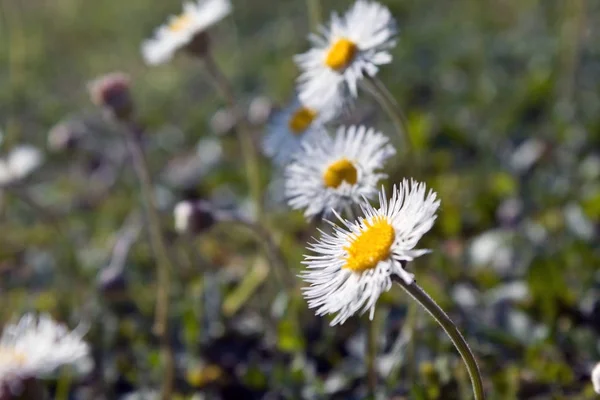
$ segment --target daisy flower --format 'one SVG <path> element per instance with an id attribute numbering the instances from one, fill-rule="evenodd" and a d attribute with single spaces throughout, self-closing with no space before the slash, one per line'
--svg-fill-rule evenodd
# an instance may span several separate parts
<path id="1" fill-rule="evenodd" d="M 0 340 L 0 394 L 5 389 L 11 390 L 19 387 L 23 380 L 30 378 L 45 376 L 61 366 L 75 363 L 87 357 L 89 353 L 88 345 L 82 339 L 82 332 L 68 330 L 65 326 L 54 321 L 47 315 L 43 315 L 37 318 L 32 314 L 25 314 L 17 324 L 11 324 L 5 327 Z"/>
<path id="2" fill-rule="evenodd" d="M 309 106 L 301 103 L 295 98 L 291 105 L 276 113 L 272 118 L 267 127 L 267 133 L 263 141 L 263 149 L 265 154 L 270 157 L 277 164 L 281 166 L 286 165 L 297 151 L 301 149 L 301 144 L 305 140 L 317 137 L 324 134 L 322 130 L 324 124 L 330 121 L 337 116 L 338 110 L 334 102 L 327 102 L 319 104 L 314 102 Z"/>
<path id="3" fill-rule="evenodd" d="M 591 378 L 594 389 L 594 391 L 598 394 L 600 394 L 600 363 L 598 363 L 593 369 L 591 374 Z"/>
<path id="4" fill-rule="evenodd" d="M 304 213 L 307 218 L 323 213 L 327 216 L 332 210 L 342 211 L 366 199 L 374 197 L 377 192 L 377 185 L 380 179 L 387 178 L 387 174 L 376 172 L 381 169 L 388 158 L 395 154 L 395 150 L 385 135 L 370 128 L 352 126 L 348 128 L 340 127 L 334 139 L 324 132 L 315 140 L 305 141 L 301 151 L 297 153 L 292 162 L 285 170 L 285 191 L 288 204 L 294 209 L 304 209 Z"/>
<path id="5" fill-rule="evenodd" d="M 20 145 L 11 150 L 11 152 L 4 158 L 0 159 L 0 186 L 10 185 L 29 176 L 30 174 L 40 166 L 43 161 L 43 156 L 38 148 L 28 145 Z"/>
<path id="6" fill-rule="evenodd" d="M 210 27 L 226 17 L 232 10 L 232 6 L 229 0 L 198 0 L 185 3 L 181 14 L 176 16 L 171 16 L 168 22 L 157 29 L 153 38 L 144 41 L 141 48 L 143 57 L 147 64 L 152 65 L 160 64 L 170 60 L 175 52 L 179 49 L 191 43 L 196 36 L 205 31 Z"/>
<path id="7" fill-rule="evenodd" d="M 330 325 L 342 324 L 350 317 L 358 312 L 363 313 L 369 310 L 372 320 L 376 302 L 381 294 L 389 290 L 392 284 L 391 275 L 395 274 L 409 284 L 414 280 L 414 275 L 404 270 L 403 264 L 430 251 L 415 248 L 420 238 L 433 226 L 440 203 L 433 191 L 426 192 L 425 184 L 404 180 L 398 188 L 394 185 L 392 198 L 388 201 L 384 189 L 379 195 L 379 208 L 375 208 L 366 202 L 360 205 L 364 216 L 355 221 L 344 220 L 337 214 L 343 226 L 334 225 L 332 234 L 321 232 L 321 238 L 307 247 L 313 254 L 305 256 L 304 264 L 308 267 L 300 276 L 309 286 L 302 290 L 310 308 L 317 308 L 316 315 L 337 314 Z"/>
<path id="8" fill-rule="evenodd" d="M 362 0 L 358 0 L 344 16 L 340 18 L 335 12 L 331 18 L 329 27 L 320 26 L 320 35 L 312 34 L 308 38 L 314 47 L 305 53 L 297 55 L 294 59 L 302 72 L 298 80 L 301 101 L 305 102 L 329 93 L 341 84 L 345 83 L 352 96 L 357 97 L 357 83 L 364 75 L 373 76 L 377 74 L 379 65 L 391 63 L 392 57 L 389 51 L 395 44 L 396 25 L 389 9 L 379 3 Z"/>

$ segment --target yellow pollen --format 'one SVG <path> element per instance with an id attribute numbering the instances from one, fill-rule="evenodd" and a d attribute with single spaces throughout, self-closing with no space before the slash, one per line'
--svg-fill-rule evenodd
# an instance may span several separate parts
<path id="1" fill-rule="evenodd" d="M 168 29 L 173 32 L 178 32 L 184 29 L 191 23 L 192 19 L 189 15 L 185 14 L 181 14 L 181 15 L 174 17 L 170 22 L 168 26 Z"/>
<path id="2" fill-rule="evenodd" d="M 377 264 L 390 256 L 391 247 L 395 238 L 395 233 L 394 229 L 387 220 L 382 217 L 376 217 L 366 224 L 366 228 L 353 240 L 349 246 L 344 247 L 348 254 L 346 258 L 346 263 L 343 267 L 351 270 L 355 272 L 363 272 L 367 270 L 375 268 Z"/>
<path id="3" fill-rule="evenodd" d="M 343 38 L 338 40 L 334 44 L 330 49 L 327 55 L 325 60 L 325 64 L 332 69 L 337 71 L 341 71 L 347 67 L 354 58 L 355 54 L 358 49 L 355 43 L 347 39 Z"/>
<path id="4" fill-rule="evenodd" d="M 317 115 L 317 112 L 309 108 L 301 107 L 293 113 L 288 123 L 289 124 L 289 128 L 295 135 L 299 135 L 303 133 L 310 125 L 313 121 Z"/>
<path id="5" fill-rule="evenodd" d="M 340 186 L 344 181 L 352 185 L 356 184 L 357 180 L 357 170 L 355 166 L 347 159 L 343 158 L 329 165 L 323 175 L 324 185 L 331 188 L 336 188 Z"/>
<path id="6" fill-rule="evenodd" d="M 0 364 L 15 364 L 20 365 L 24 364 L 26 360 L 26 356 L 24 353 L 18 352 L 12 349 L 8 348 L 0 348 Z"/>

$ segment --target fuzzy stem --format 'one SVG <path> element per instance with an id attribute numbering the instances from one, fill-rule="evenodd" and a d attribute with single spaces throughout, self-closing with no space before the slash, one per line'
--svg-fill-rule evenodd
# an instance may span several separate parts
<path id="1" fill-rule="evenodd" d="M 369 393 L 369 397 L 374 400 L 376 399 L 377 385 L 377 375 L 375 362 L 377 353 L 377 333 L 376 314 L 374 319 L 368 322 L 366 340 L 367 369 L 367 380 Z"/>
<path id="2" fill-rule="evenodd" d="M 321 23 L 322 13 L 321 7 L 320 0 L 306 0 L 308 12 L 309 25 L 311 32 L 317 29 Z"/>
<path id="3" fill-rule="evenodd" d="M 253 232 L 265 247 L 265 253 L 276 276 L 282 285 L 291 291 L 295 289 L 294 279 L 290 276 L 289 271 L 286 266 L 285 258 L 275 241 L 270 231 L 258 223 L 253 222 L 243 217 L 227 213 L 218 213 L 216 219 L 223 223 L 232 223 L 241 225 Z"/>
<path id="4" fill-rule="evenodd" d="M 256 216 L 258 221 L 262 221 L 263 217 L 262 197 L 262 193 L 260 171 L 260 160 L 252 136 L 251 130 L 246 119 L 245 113 L 242 111 L 237 103 L 235 94 L 232 85 L 215 61 L 209 49 L 202 55 L 207 72 L 212 78 L 216 86 L 228 104 L 234 115 L 237 126 L 236 130 L 241 151 L 244 162 L 250 192 L 255 203 Z"/>
<path id="5" fill-rule="evenodd" d="M 375 77 L 366 76 L 366 81 L 375 98 L 391 119 L 397 132 L 401 139 L 408 147 L 409 153 L 413 153 L 414 149 L 414 144 L 410 135 L 406 118 L 399 105 L 393 96 L 379 79 Z"/>
<path id="6" fill-rule="evenodd" d="M 133 123 L 129 123 L 126 139 L 134 168 L 141 186 L 141 193 L 145 203 L 148 220 L 149 235 L 153 252 L 157 262 L 157 273 L 158 283 L 154 325 L 153 330 L 160 340 L 160 351 L 164 366 L 163 385 L 161 391 L 161 399 L 166 400 L 171 399 L 174 381 L 174 358 L 169 339 L 168 326 L 168 318 L 170 297 L 171 279 L 170 275 L 173 267 L 161 226 L 158 210 L 153 192 L 153 186 L 148 166 L 140 139 L 141 129 Z"/>
<path id="7" fill-rule="evenodd" d="M 450 318 L 430 296 L 419 286 L 415 282 L 408 284 L 402 279 L 394 275 L 392 279 L 397 283 L 438 322 L 438 323 L 444 330 L 460 354 L 465 364 L 472 383 L 475 400 L 481 400 L 485 399 L 480 371 L 474 356 L 464 338 Z"/>

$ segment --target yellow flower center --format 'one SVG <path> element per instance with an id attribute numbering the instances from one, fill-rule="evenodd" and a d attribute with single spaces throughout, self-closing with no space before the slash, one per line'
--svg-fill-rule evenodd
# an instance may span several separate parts
<path id="1" fill-rule="evenodd" d="M 391 248 L 395 238 L 395 233 L 394 229 L 388 221 L 383 217 L 375 217 L 371 221 L 366 223 L 366 228 L 353 240 L 349 246 L 344 247 L 348 254 L 346 258 L 346 263 L 343 267 L 351 270 L 355 272 L 363 272 L 367 270 L 375 268 L 377 264 L 390 256 Z"/>
<path id="2" fill-rule="evenodd" d="M 343 158 L 329 165 L 323 174 L 323 178 L 325 186 L 332 188 L 336 188 L 340 186 L 344 181 L 350 184 L 354 185 L 357 181 L 357 170 L 355 166 L 347 159 Z"/>
<path id="3" fill-rule="evenodd" d="M 303 133 L 310 125 L 317 116 L 317 112 L 309 108 L 301 107 L 293 113 L 288 123 L 290 129 L 295 135 L 299 135 Z"/>
<path id="4" fill-rule="evenodd" d="M 334 44 L 330 49 L 327 55 L 325 60 L 325 64 L 332 69 L 337 71 L 341 71 L 347 67 L 353 59 L 358 49 L 355 43 L 345 38 L 337 40 Z"/>
<path id="5" fill-rule="evenodd" d="M 13 365 L 20 365 L 24 364 L 26 360 L 26 356 L 24 353 L 15 351 L 15 350 L 8 348 L 0 348 L 0 365 L 4 364 L 4 365 L 8 364 Z"/>
<path id="6" fill-rule="evenodd" d="M 189 15 L 184 13 L 180 15 L 173 18 L 170 22 L 168 26 L 168 29 L 173 32 L 178 32 L 183 30 L 184 29 L 191 23 L 192 19 Z"/>

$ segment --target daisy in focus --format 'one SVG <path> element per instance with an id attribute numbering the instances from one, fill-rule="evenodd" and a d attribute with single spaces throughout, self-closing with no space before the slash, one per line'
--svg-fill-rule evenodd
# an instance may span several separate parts
<path id="1" fill-rule="evenodd" d="M 29 378 L 42 377 L 52 372 L 61 366 L 75 363 L 87 357 L 89 353 L 89 347 L 83 340 L 81 331 L 68 331 L 67 327 L 54 321 L 48 315 L 43 315 L 38 318 L 31 314 L 25 314 L 17 324 L 6 325 L 0 339 L 0 394 L 6 389 L 11 390 L 18 389 L 22 381 Z"/>
<path id="2" fill-rule="evenodd" d="M 321 214 L 327 215 L 334 211 L 344 211 L 366 199 L 372 199 L 377 192 L 377 185 L 380 180 L 386 178 L 386 174 L 378 172 L 384 165 L 387 159 L 395 154 L 395 150 L 385 135 L 370 128 L 352 126 L 348 128 L 340 127 L 333 139 L 325 131 L 315 140 L 305 141 L 300 152 L 296 154 L 292 163 L 288 165 L 285 171 L 285 193 L 289 205 L 294 209 L 304 209 L 304 215 L 308 218 Z"/>
<path id="3" fill-rule="evenodd" d="M 392 62 L 392 56 L 389 51 L 395 44 L 395 37 L 397 33 L 396 24 L 389 9 L 379 3 L 362 0 L 358 0 L 343 17 L 333 14 L 328 27 L 320 27 L 320 35 L 312 34 L 308 37 L 314 47 L 305 53 L 296 56 L 295 60 L 301 71 L 298 79 L 300 98 L 302 102 L 307 102 L 325 95 L 330 96 L 331 91 L 345 82 L 348 89 L 353 97 L 357 97 L 357 83 L 365 74 L 372 77 L 376 75 L 380 66 Z"/>
<path id="4" fill-rule="evenodd" d="M 264 138 L 263 143 L 263 149 L 265 154 L 271 158 L 275 164 L 282 166 L 288 164 L 294 154 L 301 149 L 302 142 L 305 140 L 310 140 L 325 134 L 322 130 L 324 124 L 330 121 L 336 117 L 339 109 L 335 106 L 335 102 L 328 102 L 324 104 L 318 104 L 313 102 L 310 106 L 302 104 L 295 98 L 292 104 L 278 112 L 273 116 L 267 127 L 267 133 Z"/>
<path id="5" fill-rule="evenodd" d="M 161 26 L 156 30 L 153 38 L 144 41 L 141 48 L 143 57 L 146 63 L 150 65 L 156 65 L 169 61 L 177 50 L 191 43 L 194 38 L 230 14 L 232 10 L 232 6 L 229 0 L 197 0 L 184 3 L 183 12 L 179 15 L 170 17 L 167 23 Z"/>
<path id="6" fill-rule="evenodd" d="M 395 274 L 409 284 L 414 280 L 414 275 L 404 270 L 403 264 L 429 252 L 429 250 L 415 248 L 419 240 L 433 226 L 440 203 L 435 193 L 430 190 L 427 194 L 425 184 L 404 180 L 399 187 L 394 186 L 392 197 L 389 202 L 384 190 L 379 195 L 379 208 L 375 208 L 367 203 L 360 205 L 364 216 L 355 221 L 345 220 L 338 216 L 343 226 L 334 225 L 332 234 L 322 232 L 321 239 L 307 247 L 313 254 L 305 256 L 304 263 L 307 269 L 299 276 L 310 285 L 302 290 L 310 308 L 317 308 L 316 315 L 337 314 L 330 325 L 342 324 L 350 317 L 359 312 L 363 313 L 370 309 L 370 318 L 373 318 L 376 303 L 380 295 L 390 289 L 392 284 L 391 275 Z"/>

